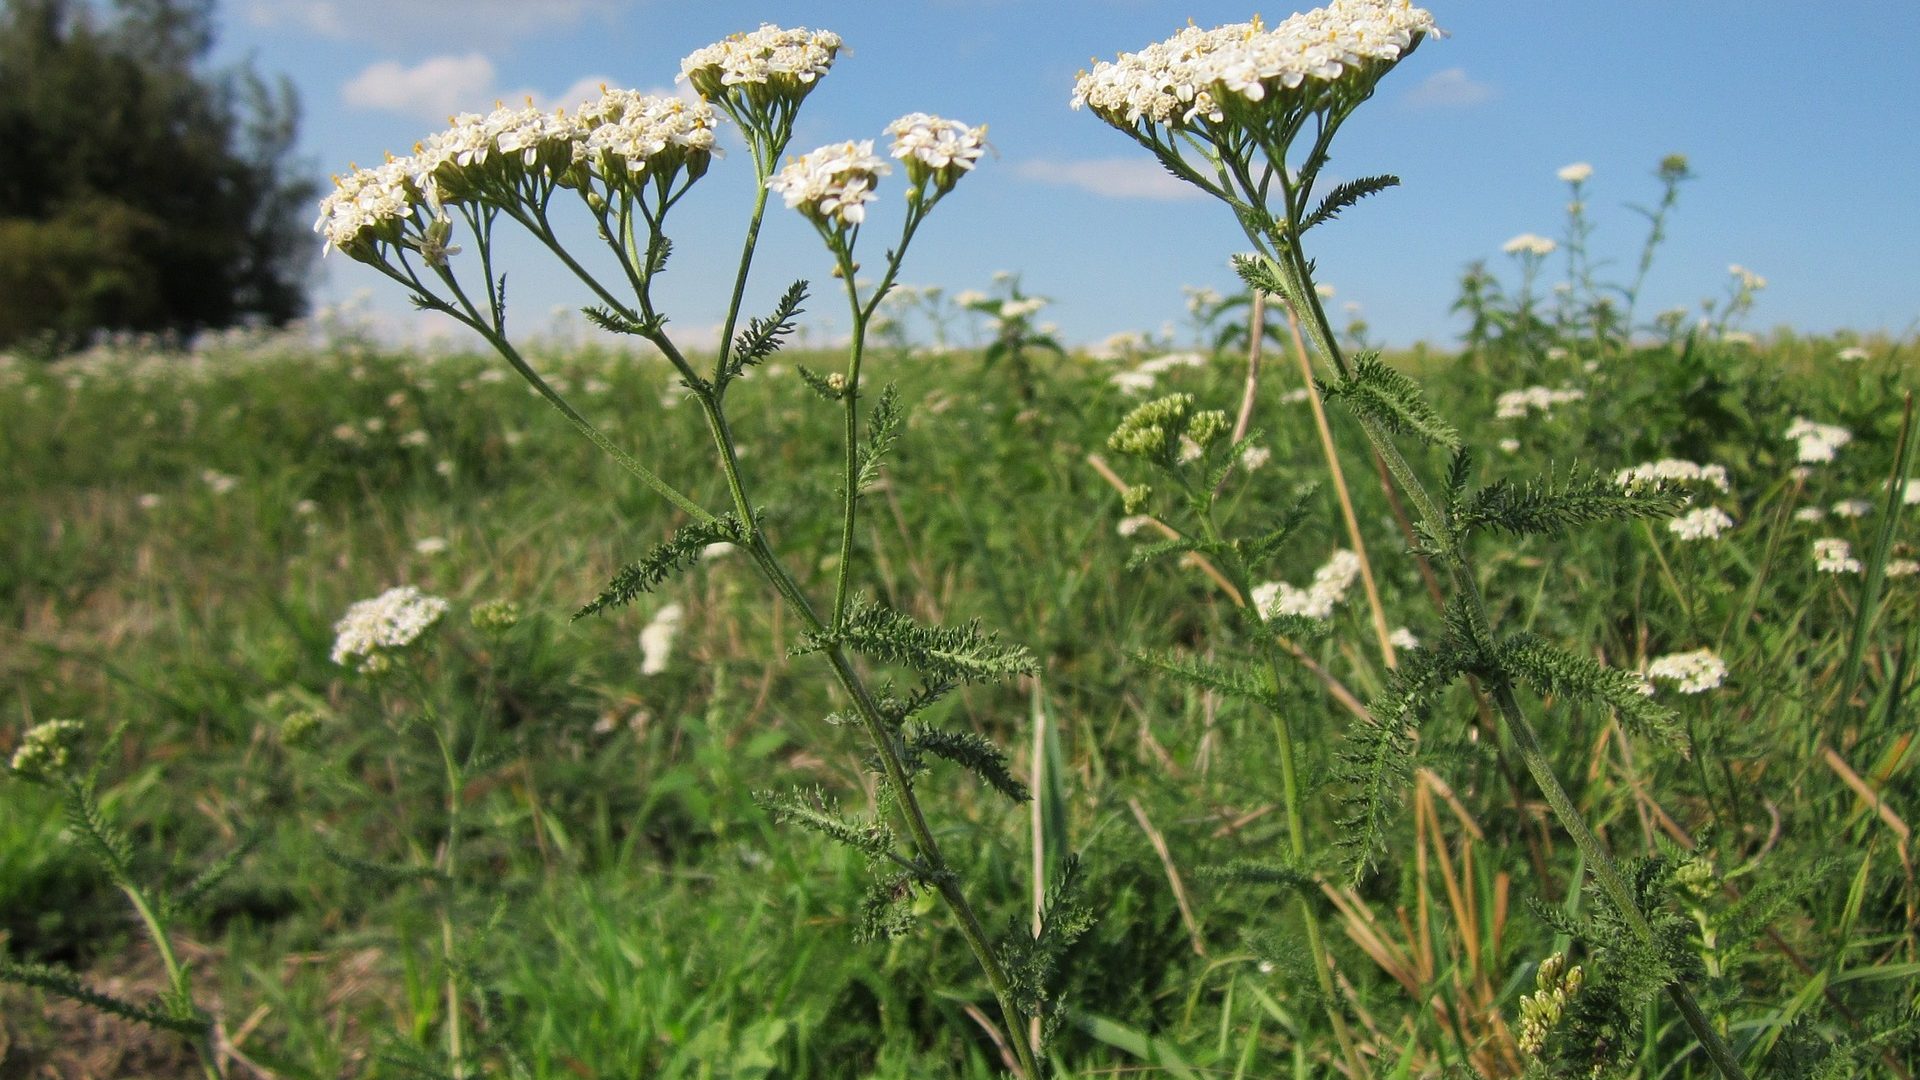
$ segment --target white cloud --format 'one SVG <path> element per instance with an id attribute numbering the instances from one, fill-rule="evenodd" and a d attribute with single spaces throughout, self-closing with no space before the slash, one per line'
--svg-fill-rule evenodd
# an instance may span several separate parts
<path id="1" fill-rule="evenodd" d="M 497 43 L 515 40 L 531 32 L 564 30 L 590 16 L 618 13 L 619 0 L 400 0 L 248 0 L 244 16 L 256 27 L 288 26 L 340 40 L 363 37 L 371 27 L 400 40 L 420 40 L 424 35 L 443 44 Z"/>
<path id="2" fill-rule="evenodd" d="M 477 52 L 459 56 L 434 56 L 408 68 L 394 61 L 382 61 L 369 66 L 344 84 L 341 95 L 348 104 L 360 108 L 398 113 L 433 122 L 442 122 L 455 113 L 482 110 L 491 103 L 496 68 L 485 55 Z"/>
<path id="3" fill-rule="evenodd" d="M 1035 159 L 1018 163 L 1014 167 L 1016 174 L 1028 180 L 1077 188 L 1104 197 L 1124 199 L 1179 200 L 1203 198 L 1204 192 L 1170 175 L 1156 160 L 1130 157 L 1071 161 Z"/>
<path id="4" fill-rule="evenodd" d="M 1466 108 L 1486 102 L 1495 96 L 1495 90 L 1491 85 L 1473 80 L 1463 68 L 1455 67 L 1438 71 L 1408 91 L 1404 97 L 1405 103 L 1418 108 Z"/>
<path id="5" fill-rule="evenodd" d="M 485 112 L 498 102 L 516 106 L 529 100 L 542 109 L 564 108 L 571 110 L 600 96 L 602 85 L 618 85 L 618 81 L 599 75 L 583 76 L 559 93 L 550 95 L 526 88 L 503 92 L 496 84 L 496 68 L 486 55 L 476 52 L 458 56 L 434 56 L 408 67 L 393 61 L 382 61 L 366 68 L 343 85 L 342 95 L 347 104 L 365 109 L 389 112 L 438 124 L 460 112 Z M 671 95 L 674 89 L 652 88 L 647 93 Z"/>

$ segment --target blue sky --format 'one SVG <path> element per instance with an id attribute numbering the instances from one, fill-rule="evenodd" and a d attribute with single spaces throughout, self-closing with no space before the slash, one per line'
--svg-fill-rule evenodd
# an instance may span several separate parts
<path id="1" fill-rule="evenodd" d="M 1499 245 L 1520 231 L 1559 236 L 1568 192 L 1555 171 L 1575 161 L 1591 162 L 1596 254 L 1627 276 L 1645 230 L 1624 204 L 1655 200 L 1654 168 L 1666 153 L 1685 153 L 1695 169 L 1646 292 L 1645 313 L 1724 294 L 1731 262 L 1768 278 L 1748 327 L 1911 333 L 1920 315 L 1920 65 L 1913 58 L 1920 8 L 1913 0 L 1839 2 L 1466 0 L 1428 5 L 1450 37 L 1429 42 L 1391 74 L 1341 134 L 1330 171 L 1344 178 L 1391 171 L 1404 182 L 1315 233 L 1320 275 L 1390 343 L 1455 343 L 1462 321 L 1448 312 L 1461 270 L 1475 258 L 1509 271 Z M 573 104 L 597 83 L 669 90 L 685 53 L 761 21 L 835 29 L 851 47 L 804 108 L 793 149 L 880 134 L 890 119 L 916 109 L 988 125 L 995 152 L 934 214 L 910 253 L 903 281 L 985 289 L 996 270 L 1018 271 L 1027 290 L 1054 298 L 1044 315 L 1073 343 L 1184 320 L 1181 285 L 1233 286 L 1226 256 L 1245 247 L 1225 206 L 1186 194 L 1127 138 L 1066 104 L 1078 69 L 1166 37 L 1186 23 L 1242 22 L 1257 9 L 1237 4 L 964 0 L 910 3 L 556 0 L 224 0 L 219 57 L 290 75 L 303 97 L 302 150 L 318 174 L 408 149 L 456 110 L 484 111 L 497 99 Z M 718 321 L 751 194 L 751 162 L 737 152 L 720 161 L 676 215 L 676 259 L 665 294 L 675 326 L 694 336 Z M 796 276 L 823 281 L 829 264 L 810 227 L 774 202 L 752 296 L 757 311 Z M 580 301 L 547 263 L 530 254 L 509 272 L 520 327 L 541 327 L 555 305 Z M 325 260 L 317 300 L 329 304 L 371 288 L 375 310 L 401 320 L 409 309 L 389 282 L 336 256 Z M 819 332 L 845 329 L 841 306 L 816 299 Z"/>

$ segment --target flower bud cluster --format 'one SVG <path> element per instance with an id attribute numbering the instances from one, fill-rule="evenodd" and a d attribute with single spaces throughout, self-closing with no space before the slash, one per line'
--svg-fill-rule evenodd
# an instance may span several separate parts
<path id="1" fill-rule="evenodd" d="M 1615 483 L 1629 490 L 1642 489 L 1662 481 L 1686 484 L 1701 483 L 1710 485 L 1722 493 L 1730 492 L 1729 476 L 1725 466 L 1716 464 L 1703 465 L 1683 459 L 1663 459 L 1642 464 L 1623 470 L 1616 475 Z"/>
<path id="2" fill-rule="evenodd" d="M 1582 968 L 1577 965 L 1567 968 L 1565 954 L 1557 953 L 1542 961 L 1537 972 L 1535 994 L 1522 996 L 1516 1040 L 1521 1050 L 1532 1055 L 1541 1054 L 1550 1033 L 1561 1021 L 1572 998 L 1579 993 L 1584 981 Z"/>
<path id="3" fill-rule="evenodd" d="M 416 586 L 400 586 L 388 590 L 378 597 L 354 603 L 335 625 L 336 640 L 331 653 L 334 664 L 355 666 L 360 672 L 372 674 L 385 669 L 392 653 L 415 642 L 439 621 L 449 607 L 447 600 L 422 593 Z"/>
<path id="4" fill-rule="evenodd" d="M 52 782 L 61 778 L 69 769 L 84 726 L 82 722 L 70 719 L 55 719 L 34 725 L 24 733 L 9 763 L 11 771 L 21 779 L 39 782 Z"/>
<path id="5" fill-rule="evenodd" d="M 1074 108 L 1087 107 L 1105 121 L 1124 130 L 1154 124 L 1170 128 L 1211 127 L 1231 122 L 1230 115 L 1256 110 L 1295 115 L 1330 106 L 1344 90 L 1364 96 L 1378 78 L 1436 30 L 1430 13 L 1404 0 L 1335 0 L 1325 7 L 1294 15 L 1270 29 L 1260 20 L 1208 29 L 1191 26 L 1169 39 L 1096 66 L 1078 77 L 1071 103 Z"/>
<path id="6" fill-rule="evenodd" d="M 1862 573 L 1863 565 L 1859 559 L 1853 556 L 1850 543 L 1841 538 L 1821 538 L 1813 543 L 1813 555 L 1816 571 L 1827 573 Z"/>
<path id="7" fill-rule="evenodd" d="M 1202 455 L 1230 432 L 1231 422 L 1224 412 L 1217 410 L 1195 411 L 1193 394 L 1172 394 L 1140 405 L 1126 415 L 1108 440 L 1108 447 L 1116 452 L 1145 458 L 1170 466 L 1179 458 L 1184 440 Z"/>
<path id="8" fill-rule="evenodd" d="M 1824 463 L 1833 461 L 1837 450 L 1852 440 L 1851 432 L 1840 426 L 1816 423 L 1802 417 L 1796 417 L 1784 434 L 1784 438 L 1797 441 L 1797 459 L 1803 463 Z"/>

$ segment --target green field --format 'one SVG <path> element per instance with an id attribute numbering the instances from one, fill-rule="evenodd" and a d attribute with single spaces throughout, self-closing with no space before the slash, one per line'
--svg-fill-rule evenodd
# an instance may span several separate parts
<path id="1" fill-rule="evenodd" d="M 449 806 L 431 730 L 481 747 L 460 787 L 459 1007 L 473 1064 L 503 1076 L 996 1076 L 993 1001 L 946 914 L 920 894 L 915 930 L 885 943 L 854 942 L 870 874 L 857 852 L 772 821 L 752 793 L 802 786 L 861 811 L 875 786 L 858 730 L 826 722 L 841 702 L 742 552 L 705 556 L 632 607 L 570 621 L 617 570 L 682 523 L 492 359 L 260 340 L 180 356 L 126 351 L 0 367 L 0 680 L 9 690 L 0 750 L 56 717 L 82 720 L 103 814 L 131 840 L 135 876 L 174 889 L 250 837 L 245 857 L 176 922 L 176 946 L 242 1075 L 407 1077 L 445 1044 L 440 881 L 390 871 L 434 864 Z M 1495 621 L 1632 672 L 1660 655 L 1711 647 L 1729 668 L 1723 686 L 1695 695 L 1659 682 L 1692 755 L 1624 731 L 1606 708 L 1522 690 L 1556 771 L 1616 856 L 1634 866 L 1710 1017 L 1759 1075 L 1908 1075 L 1920 1062 L 1913 1020 L 1920 940 L 1908 821 L 1916 802 L 1912 658 L 1920 640 L 1910 489 L 1889 489 L 1912 359 L 1882 342 L 1842 361 L 1840 342 L 1777 335 L 1757 346 L 1701 342 L 1636 351 L 1395 355 L 1478 453 L 1481 483 L 1679 458 L 1726 467 L 1729 528 L 1718 540 L 1683 540 L 1659 518 L 1538 537 L 1477 536 L 1473 549 Z M 1065 1018 L 1050 1053 L 1067 1076 L 1337 1076 L 1287 886 L 1236 881 L 1216 869 L 1283 851 L 1275 729 L 1268 709 L 1166 676 L 1139 653 L 1228 661 L 1245 654 L 1245 628 L 1207 574 L 1173 557 L 1130 571 L 1119 496 L 1088 455 L 1134 476 L 1105 440 L 1136 399 L 1109 381 L 1129 360 L 1040 359 L 1023 382 L 977 354 L 871 354 L 867 385 L 896 381 L 910 418 L 855 536 L 855 586 L 929 623 L 981 625 L 1033 650 L 1041 676 L 955 692 L 931 718 L 1009 748 L 1013 775 L 1030 777 L 1038 731 L 1060 766 L 1040 801 L 1046 823 L 957 770 L 934 768 L 916 786 L 985 923 L 996 933 L 1030 918 L 1036 834 L 1080 853 L 1095 925 L 1058 959 Z M 1541 960 L 1570 946 L 1556 923 L 1592 913 L 1579 857 L 1464 684 L 1440 701 L 1372 872 L 1352 886 L 1334 851 L 1344 813 L 1336 756 L 1386 669 L 1357 589 L 1285 672 L 1279 705 L 1297 732 L 1319 911 L 1360 1048 L 1382 1076 L 1520 1075 L 1519 1014 Z M 130 907 L 71 830 L 55 790 L 0 778 L 0 942 L 14 960 L 65 965 L 122 998 L 146 1002 L 168 985 Z M 801 385 L 785 352 L 739 385 L 730 408 L 771 534 L 808 591 L 830 590 L 840 522 L 830 513 L 842 418 Z M 594 424 L 663 476 L 712 477 L 710 440 L 664 361 L 558 343 L 529 354 Z M 1221 516 L 1239 524 L 1273 517 L 1308 484 L 1306 523 L 1266 569 L 1299 583 L 1348 542 L 1296 367 L 1270 354 L 1253 419 L 1271 460 L 1233 479 Z M 0 999 L 0 1077 L 201 1075 L 182 1040 L 11 986 Z M 1331 413 L 1388 622 L 1433 642 L 1443 623 L 1352 423 Z M 399 681 L 367 679 L 328 658 L 347 605 L 402 583 L 452 605 Z M 1623 1076 L 1708 1076 L 1688 1030 L 1658 1002 L 1611 1022 Z M 1244 355 L 1162 372 L 1157 386 L 1230 411 L 1240 399 Z M 642 675 L 641 629 L 669 602 L 685 610 L 664 671 Z M 1796 417 L 1848 428 L 1853 440 L 1797 473 Z M 1531 385 L 1583 391 L 1544 413 L 1497 419 L 1498 394 Z M 1862 572 L 1818 572 L 1813 551 L 1819 538 L 1847 539 Z M 504 634 L 473 629 L 471 610 L 502 599 L 522 613 Z M 1573 958 L 1604 971 L 1606 942 Z M 1446 458 L 1412 459 L 1437 482 Z"/>

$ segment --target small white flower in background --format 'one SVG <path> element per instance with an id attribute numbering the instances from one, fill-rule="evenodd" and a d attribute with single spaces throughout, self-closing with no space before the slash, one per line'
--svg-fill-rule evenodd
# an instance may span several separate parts
<path id="1" fill-rule="evenodd" d="M 1727 330 L 1721 336 L 1722 343 L 1751 347 L 1757 345 L 1757 338 L 1751 332 L 1736 330 Z"/>
<path id="2" fill-rule="evenodd" d="M 1137 395 L 1151 390 L 1156 385 L 1157 379 L 1152 373 L 1141 371 L 1127 371 L 1114 373 L 1107 382 L 1126 393 Z"/>
<path id="3" fill-rule="evenodd" d="M 1902 497 L 1902 505 L 1920 505 L 1920 479 L 1909 479 L 1905 481 Z"/>
<path id="4" fill-rule="evenodd" d="M 1730 491 L 1729 475 L 1724 466 L 1714 464 L 1702 465 L 1682 459 L 1664 459 L 1632 467 L 1617 474 L 1615 480 L 1620 486 L 1633 489 L 1661 480 L 1683 483 L 1709 483 L 1723 494 Z"/>
<path id="5" fill-rule="evenodd" d="M 1830 573 L 1859 573 L 1863 569 L 1860 561 L 1852 556 L 1850 542 L 1834 537 L 1815 540 L 1813 547 L 1813 555 L 1816 571 Z"/>
<path id="6" fill-rule="evenodd" d="M 998 309 L 998 316 L 1004 320 L 1022 319 L 1037 313 L 1046 307 L 1050 301 L 1043 297 L 1024 297 L 1016 300 L 1008 300 L 1001 303 Z"/>
<path id="7" fill-rule="evenodd" d="M 1794 521 L 1805 523 L 1818 523 L 1826 520 L 1827 514 L 1825 509 L 1817 506 L 1797 508 L 1792 515 Z"/>
<path id="8" fill-rule="evenodd" d="M 1241 465 L 1250 472 L 1260 469 L 1270 461 L 1272 454 L 1271 450 L 1265 447 L 1249 444 L 1241 454 Z"/>
<path id="9" fill-rule="evenodd" d="M 735 544 L 724 541 L 719 541 L 707 545 L 703 548 L 700 557 L 702 561 L 711 561 L 728 556 L 738 549 Z"/>
<path id="10" fill-rule="evenodd" d="M 1696 651 L 1670 654 L 1655 659 L 1648 665 L 1647 674 L 1651 679 L 1677 683 L 1675 690 L 1685 694 L 1697 694 L 1721 686 L 1728 672 L 1726 664 L 1709 649 L 1701 649 Z"/>
<path id="11" fill-rule="evenodd" d="M 357 444 L 364 441 L 364 436 L 358 428 L 350 424 L 342 423 L 332 429 L 332 435 L 335 439 L 348 444 Z"/>
<path id="12" fill-rule="evenodd" d="M 1122 518 L 1116 525 L 1116 532 L 1123 537 L 1131 537 L 1135 535 L 1142 529 L 1152 524 L 1155 519 L 1150 515 L 1141 514 Z"/>
<path id="13" fill-rule="evenodd" d="M 1330 618 L 1336 605 L 1344 599 L 1360 571 L 1360 559 L 1351 551 L 1340 549 L 1335 551 L 1327 563 L 1316 570 L 1312 586 L 1303 590 L 1285 582 L 1267 582 L 1252 587 L 1251 596 L 1257 608 L 1268 618 L 1284 615 L 1299 615 L 1322 620 Z"/>
<path id="14" fill-rule="evenodd" d="M 301 516 L 311 516 L 318 512 L 319 504 L 314 499 L 303 499 L 296 502 L 292 508 L 295 514 Z"/>
<path id="15" fill-rule="evenodd" d="M 877 198 L 874 186 L 877 178 L 890 172 L 892 166 L 874 154 L 873 140 L 860 140 L 823 146 L 792 161 L 767 181 L 767 189 L 781 195 L 788 209 L 797 209 L 816 222 L 843 227 L 858 225 L 864 221 L 865 205 Z"/>
<path id="16" fill-rule="evenodd" d="M 979 290 L 967 289 L 954 293 L 953 302 L 961 308 L 970 308 L 987 300 L 987 295 Z"/>
<path id="17" fill-rule="evenodd" d="M 1536 410 L 1545 415 L 1550 415 L 1555 406 L 1585 399 L 1586 395 L 1584 391 L 1572 388 L 1555 389 L 1543 386 L 1534 386 L 1501 393 L 1496 400 L 1496 417 L 1503 419 L 1516 419 L 1528 417 L 1529 413 Z"/>
<path id="18" fill-rule="evenodd" d="M 233 490 L 239 483 L 239 478 L 207 468 L 202 472 L 201 479 L 211 490 L 216 495 L 224 495 Z"/>
<path id="19" fill-rule="evenodd" d="M 1294 404 L 1307 402 L 1311 397 L 1310 387 L 1300 387 L 1283 394 L 1281 399 L 1283 403 Z"/>
<path id="20" fill-rule="evenodd" d="M 1521 447 L 1521 442 L 1516 438 L 1509 437 L 1500 439 L 1498 445 L 1502 451 L 1510 454 L 1518 452 Z"/>
<path id="21" fill-rule="evenodd" d="M 1583 162 L 1577 162 L 1561 167 L 1556 174 L 1560 180 L 1572 184 L 1583 183 L 1591 177 L 1593 169 L 1589 163 Z"/>
<path id="22" fill-rule="evenodd" d="M 1750 291 L 1763 289 L 1767 287 L 1767 279 L 1738 264 L 1731 264 L 1728 268 L 1729 274 L 1739 280 L 1742 288 Z"/>
<path id="23" fill-rule="evenodd" d="M 398 441 L 400 445 L 410 447 L 425 447 L 430 440 L 428 433 L 420 429 L 414 429 L 402 435 Z"/>
<path id="24" fill-rule="evenodd" d="M 1874 506 L 1872 501 L 1862 498 L 1855 498 L 1838 501 L 1832 505 L 1831 511 L 1835 516 L 1845 518 L 1859 518 L 1867 516 L 1873 512 Z"/>
<path id="25" fill-rule="evenodd" d="M 375 417 L 364 420 L 361 426 L 367 434 L 377 434 L 383 432 L 386 426 L 386 422 L 384 418 Z"/>
<path id="26" fill-rule="evenodd" d="M 1717 508 L 1706 507 L 1691 511 L 1669 521 L 1668 528 L 1683 540 L 1709 540 L 1719 538 L 1725 530 L 1732 527 L 1734 522 L 1730 516 Z"/>
<path id="27" fill-rule="evenodd" d="M 1331 299 L 1336 295 L 1336 291 L 1335 287 L 1329 284 L 1320 283 L 1315 285 L 1315 291 L 1318 296 L 1324 299 Z"/>
<path id="28" fill-rule="evenodd" d="M 1176 368 L 1204 368 L 1208 361 L 1206 356 L 1200 353 L 1190 351 L 1164 354 L 1141 363 L 1136 370 L 1155 375 Z"/>
<path id="29" fill-rule="evenodd" d="M 1405 627 L 1400 627 L 1390 632 L 1387 639 L 1395 648 L 1404 650 L 1421 648 L 1421 643 L 1418 637 Z"/>
<path id="30" fill-rule="evenodd" d="M 446 600 L 423 593 L 415 586 L 397 586 L 374 598 L 355 602 L 335 625 L 336 640 L 331 653 L 332 662 L 344 666 L 351 664 L 364 673 L 374 673 L 384 668 L 388 652 L 406 647 L 416 641 L 444 615 L 449 606 Z"/>
<path id="31" fill-rule="evenodd" d="M 657 675 L 666 670 L 674 641 L 684 615 L 683 606 L 677 603 L 669 603 L 657 611 L 653 618 L 640 632 L 638 642 L 642 655 L 641 675 Z"/>
<path id="32" fill-rule="evenodd" d="M 1502 250 L 1508 254 L 1525 254 L 1537 256 L 1544 256 L 1551 253 L 1557 249 L 1557 244 L 1553 239 L 1530 233 L 1523 233 L 1513 237 L 1502 245 Z"/>
<path id="33" fill-rule="evenodd" d="M 1888 577 L 1905 577 L 1920 574 L 1920 562 L 1913 559 L 1902 558 L 1888 560 L 1884 568 L 1884 574 Z"/>
<path id="34" fill-rule="evenodd" d="M 428 536 L 415 541 L 412 547 L 415 552 L 424 556 L 435 556 L 446 552 L 450 546 L 449 541 L 443 537 L 435 536 Z"/>
<path id="35" fill-rule="evenodd" d="M 612 388 L 610 384 L 600 379 L 590 377 L 582 382 L 582 392 L 589 395 L 601 395 L 609 392 Z"/>
<path id="36" fill-rule="evenodd" d="M 136 503 L 140 509 L 151 511 L 162 505 L 163 500 L 160 495 L 153 493 L 146 493 L 138 496 Z"/>
<path id="37" fill-rule="evenodd" d="M 1851 346 L 1841 349 L 1836 355 L 1836 359 L 1849 362 L 1856 362 L 1865 360 L 1871 355 L 1868 349 L 1858 346 Z"/>
<path id="38" fill-rule="evenodd" d="M 442 459 L 437 461 L 434 467 L 434 472 L 441 477 L 451 477 L 455 470 L 454 462 L 450 459 Z"/>
<path id="39" fill-rule="evenodd" d="M 1851 441 L 1853 435 L 1845 428 L 1834 425 L 1816 423 L 1803 417 L 1796 417 L 1784 434 L 1784 438 L 1797 441 L 1798 460 L 1803 463 L 1823 463 L 1833 461 L 1837 450 Z"/>

